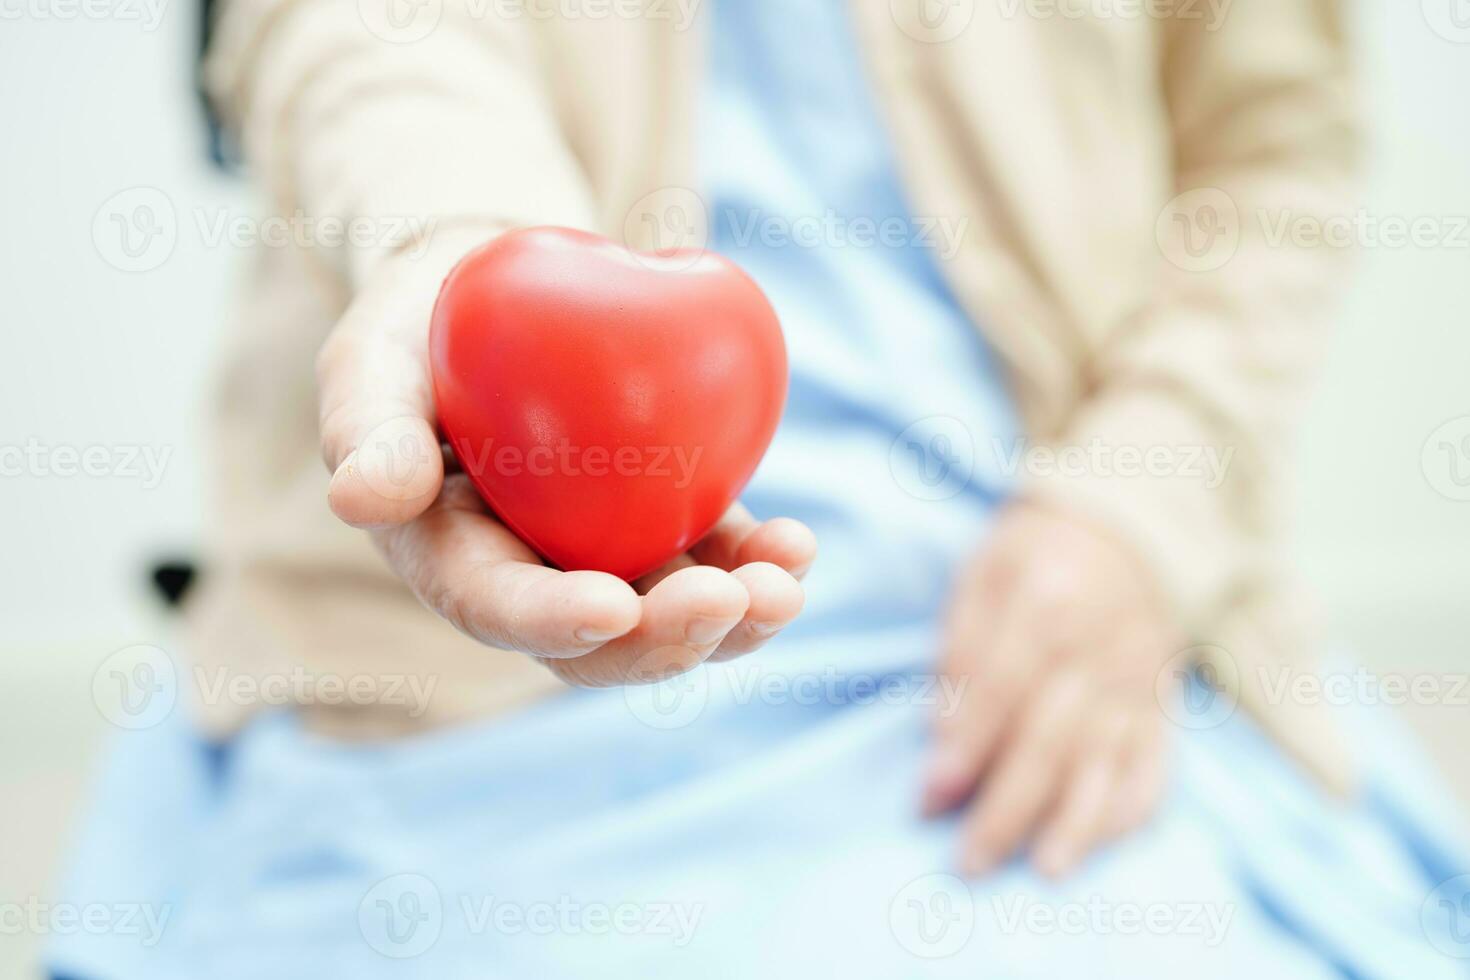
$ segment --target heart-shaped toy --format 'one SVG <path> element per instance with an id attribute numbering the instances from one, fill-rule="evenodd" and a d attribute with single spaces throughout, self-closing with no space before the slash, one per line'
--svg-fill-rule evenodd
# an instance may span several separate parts
<path id="1" fill-rule="evenodd" d="M 698 542 L 742 491 L 770 443 L 782 413 L 787 385 L 786 352 L 777 317 L 759 287 L 733 263 L 713 254 L 684 251 L 666 255 L 636 253 L 596 235 L 555 227 L 512 231 L 468 254 L 445 279 L 434 310 L 429 339 L 439 422 L 460 463 L 497 517 L 543 557 L 565 570 L 594 569 L 630 580 L 657 568 Z"/>

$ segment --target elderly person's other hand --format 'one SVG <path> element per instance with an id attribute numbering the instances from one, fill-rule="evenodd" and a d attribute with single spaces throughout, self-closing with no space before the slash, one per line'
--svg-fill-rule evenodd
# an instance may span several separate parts
<path id="1" fill-rule="evenodd" d="M 925 811 L 933 815 L 966 804 L 961 827 L 960 864 L 967 873 L 980 874 L 1031 840 L 1033 860 L 1044 873 L 1060 876 L 1103 842 L 1145 822 L 1158 801 L 1164 774 L 1165 730 L 1155 698 L 1155 676 L 1180 644 L 1144 571 L 1122 545 L 1080 519 L 1023 502 L 1005 511 L 986 550 L 962 573 L 952 605 L 941 669 L 958 682 L 959 700 L 940 715 L 924 799 Z"/>

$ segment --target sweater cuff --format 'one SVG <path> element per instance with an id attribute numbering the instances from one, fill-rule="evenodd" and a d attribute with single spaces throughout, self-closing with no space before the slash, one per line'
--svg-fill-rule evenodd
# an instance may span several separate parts
<path id="1" fill-rule="evenodd" d="M 1030 447 L 1024 466 L 1021 496 L 1089 518 L 1114 534 L 1152 571 L 1157 589 L 1192 633 L 1207 628 L 1248 574 L 1251 535 L 1241 533 L 1248 497 L 1245 453 L 1205 422 L 1205 415 L 1164 389 L 1130 388 L 1109 392 L 1082 407 L 1060 438 L 1046 445 Z"/>

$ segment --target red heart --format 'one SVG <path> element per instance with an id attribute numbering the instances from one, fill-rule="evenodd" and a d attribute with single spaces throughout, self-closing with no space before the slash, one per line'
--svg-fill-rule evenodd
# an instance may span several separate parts
<path id="1" fill-rule="evenodd" d="M 563 569 L 596 569 L 630 580 L 661 566 L 702 538 L 742 491 L 768 446 L 783 410 L 787 381 L 786 353 L 777 317 L 758 286 L 735 265 L 716 255 L 686 251 L 660 256 L 632 252 L 598 236 L 566 229 L 536 228 L 509 232 L 466 256 L 446 278 L 434 310 L 429 340 L 439 421 L 461 465 L 497 516 L 537 552 Z"/>

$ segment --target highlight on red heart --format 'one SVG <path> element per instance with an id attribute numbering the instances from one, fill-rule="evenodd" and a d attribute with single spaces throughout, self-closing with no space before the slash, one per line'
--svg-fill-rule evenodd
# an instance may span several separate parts
<path id="1" fill-rule="evenodd" d="M 592 233 L 547 227 L 510 231 L 465 256 L 446 278 L 433 311 L 429 349 L 440 425 L 460 464 L 496 515 L 548 561 L 566 570 L 598 569 L 630 580 L 657 568 L 698 541 L 738 497 L 765 452 L 781 417 L 788 382 L 786 351 L 776 313 L 753 280 L 727 259 L 708 252 L 637 253 Z"/>

